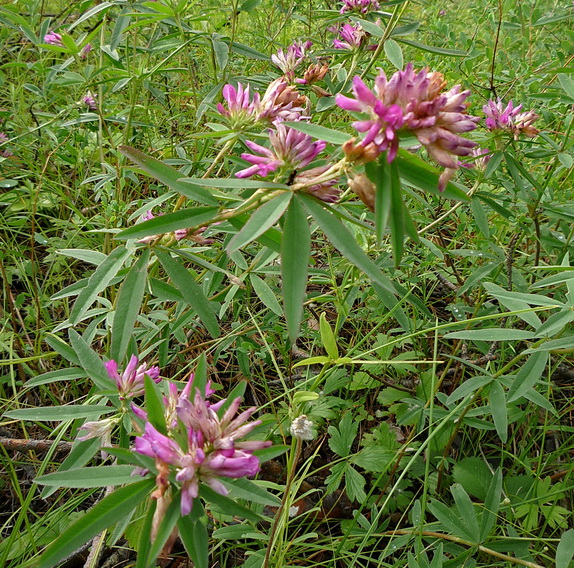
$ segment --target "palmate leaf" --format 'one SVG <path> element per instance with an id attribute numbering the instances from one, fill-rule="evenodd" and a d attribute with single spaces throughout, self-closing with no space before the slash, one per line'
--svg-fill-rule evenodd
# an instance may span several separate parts
<path id="1" fill-rule="evenodd" d="M 182 174 L 176 169 L 129 146 L 120 146 L 119 151 L 143 169 L 148 174 L 170 188 L 191 199 L 207 205 L 219 205 L 218 201 L 204 188 L 195 184 L 181 180 Z"/>
<path id="2" fill-rule="evenodd" d="M 98 503 L 57 538 L 44 552 L 33 568 L 53 568 L 98 534 L 131 513 L 148 495 L 155 485 L 155 480 L 150 478 L 139 481 L 118 489 Z"/>
<path id="3" fill-rule="evenodd" d="M 294 194 L 286 213 L 282 240 L 281 253 L 282 285 L 284 309 L 290 341 L 294 343 L 298 335 L 303 312 L 303 303 L 305 298 L 311 242 L 309 227 L 304 209 L 299 196 Z"/>

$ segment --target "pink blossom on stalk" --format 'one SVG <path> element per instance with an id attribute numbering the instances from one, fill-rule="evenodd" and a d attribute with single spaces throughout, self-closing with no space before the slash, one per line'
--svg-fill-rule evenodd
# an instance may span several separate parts
<path id="1" fill-rule="evenodd" d="M 9 138 L 4 132 L 0 132 L 0 148 L 1 148 L 6 144 L 9 142 Z M 10 150 L 6 149 L 4 150 L 0 150 L 0 156 L 6 158 L 7 158 L 14 155 L 13 154 Z"/>
<path id="2" fill-rule="evenodd" d="M 284 121 L 297 121 L 308 117 L 304 116 L 307 97 L 303 96 L 283 78 L 278 78 L 271 82 L 265 92 L 261 100 L 258 111 L 258 119 L 271 122 Z"/>
<path id="3" fill-rule="evenodd" d="M 148 422 L 145 426 L 144 434 L 135 440 L 135 451 L 155 459 L 158 472 L 156 479 L 158 489 L 153 496 L 160 499 L 169 485 L 169 470 L 175 471 L 175 480 L 182 488 L 181 507 L 182 516 L 191 513 L 193 501 L 199 495 L 199 484 L 204 483 L 220 494 L 227 495 L 228 491 L 218 478 L 224 477 L 235 478 L 255 475 L 259 470 L 259 459 L 253 455 L 253 451 L 270 446 L 270 442 L 260 441 L 238 441 L 252 431 L 261 421 L 246 422 L 256 409 L 251 408 L 236 416 L 240 403 L 240 399 L 234 399 L 221 417 L 216 413 L 226 401 L 212 405 L 197 390 L 192 402 L 189 397 L 191 381 L 179 395 L 176 388 L 170 395 L 176 403 L 177 420 L 168 422 L 168 435 L 162 434 Z M 187 440 L 183 447 L 170 436 L 173 428 L 184 427 Z"/>
<path id="4" fill-rule="evenodd" d="M 368 119 L 354 123 L 354 127 L 360 132 L 367 132 L 362 142 L 364 146 L 373 143 L 382 151 L 389 150 L 389 161 L 393 160 L 398 146 L 398 134 L 403 130 L 412 132 L 425 147 L 433 159 L 445 168 L 456 169 L 460 166 L 458 156 L 469 156 L 476 143 L 458 135 L 475 129 L 478 118 L 465 114 L 468 105 L 466 101 L 471 91 L 462 91 L 459 85 L 443 93 L 445 83 L 441 73 L 430 72 L 426 69 L 416 72 L 410 62 L 403 71 L 398 71 L 388 80 L 382 69 L 375 80 L 375 88 L 373 93 L 358 76 L 353 79 L 354 99 L 337 94 L 336 101 L 341 108 L 354 112 L 363 112 L 369 115 Z"/>
<path id="5" fill-rule="evenodd" d="M 63 47 L 62 37 L 61 34 L 54 32 L 50 32 L 44 36 L 44 43 L 58 46 Z"/>
<path id="6" fill-rule="evenodd" d="M 327 165 L 308 169 L 301 172 L 296 175 L 293 181 L 293 185 L 302 184 L 307 185 L 301 191 L 308 193 L 327 203 L 334 203 L 338 202 L 341 194 L 341 190 L 335 186 L 338 184 L 338 179 L 332 179 L 316 183 L 312 183 L 331 167 Z"/>
<path id="7" fill-rule="evenodd" d="M 515 107 L 511 99 L 505 108 L 500 98 L 497 101 L 489 100 L 487 104 L 482 107 L 486 117 L 485 121 L 486 125 L 489 130 L 502 130 L 510 132 L 517 138 L 521 133 L 533 138 L 539 131 L 531 125 L 538 117 L 538 115 L 532 111 L 520 112 L 523 107 L 522 103 Z"/>
<path id="8" fill-rule="evenodd" d="M 287 47 L 286 51 L 279 49 L 277 53 L 271 56 L 271 60 L 276 66 L 280 68 L 283 73 L 287 74 L 295 70 L 305 58 L 308 51 L 312 44 L 311 40 L 304 42 L 297 41 Z"/>
<path id="9" fill-rule="evenodd" d="M 475 168 L 479 170 L 484 170 L 490 159 L 491 155 L 491 151 L 486 148 L 474 148 L 468 157 L 472 160 L 462 162 L 460 163 L 461 167 L 469 168 L 470 169 Z"/>
<path id="10" fill-rule="evenodd" d="M 230 124 L 233 129 L 239 129 L 253 125 L 257 122 L 260 102 L 260 97 L 258 93 L 254 94 L 253 99 L 251 99 L 250 90 L 249 86 L 243 87 L 242 83 L 238 83 L 237 88 L 230 84 L 224 85 L 222 93 L 224 98 L 227 103 L 227 108 L 221 103 L 216 104 L 218 111 L 224 116 L 229 119 Z"/>
<path id="11" fill-rule="evenodd" d="M 159 367 L 155 366 L 149 367 L 144 363 L 138 366 L 138 358 L 134 355 L 132 355 L 129 362 L 121 376 L 118 372 L 118 366 L 116 360 L 111 360 L 105 363 L 108 376 L 115 381 L 117 387 L 120 394 L 120 399 L 131 398 L 143 395 L 145 391 L 144 384 L 145 375 L 148 375 L 154 382 L 158 383 L 162 380 L 159 374 Z"/>
<path id="12" fill-rule="evenodd" d="M 352 12 L 358 12 L 362 14 L 365 14 L 372 11 L 376 11 L 380 9 L 380 6 L 377 0 L 342 0 L 343 6 L 340 11 L 341 14 L 351 11 Z"/>
<path id="13" fill-rule="evenodd" d="M 87 43 L 82 49 L 80 53 L 80 57 L 81 59 L 85 59 L 87 57 L 88 53 L 90 53 L 92 49 L 92 47 L 90 43 Z"/>
<path id="14" fill-rule="evenodd" d="M 89 110 L 94 111 L 98 110 L 97 109 L 97 104 L 96 99 L 94 95 L 91 91 L 87 91 L 83 98 L 82 97 L 82 102 L 87 106 Z"/>
<path id="15" fill-rule="evenodd" d="M 336 49 L 342 49 L 353 50 L 358 49 L 364 45 L 369 36 L 359 24 L 353 25 L 349 24 L 345 24 L 337 31 L 341 39 L 334 39 L 333 44 Z"/>
<path id="16" fill-rule="evenodd" d="M 270 149 L 250 141 L 245 141 L 248 147 L 259 155 L 245 153 L 240 156 L 253 165 L 236 173 L 236 177 L 245 178 L 256 174 L 264 177 L 284 166 L 293 169 L 306 167 L 326 146 L 325 141 L 315 141 L 308 135 L 288 127 L 281 123 L 277 123 L 275 131 L 271 130 L 269 136 L 272 148 Z"/>

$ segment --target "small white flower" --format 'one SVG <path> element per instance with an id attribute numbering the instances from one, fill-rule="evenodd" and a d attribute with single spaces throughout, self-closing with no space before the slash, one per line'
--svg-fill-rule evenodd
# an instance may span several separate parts
<path id="1" fill-rule="evenodd" d="M 315 436 L 313 429 L 313 422 L 308 419 L 306 415 L 301 415 L 293 420 L 290 428 L 290 432 L 292 436 L 298 439 L 303 440 L 312 440 Z"/>

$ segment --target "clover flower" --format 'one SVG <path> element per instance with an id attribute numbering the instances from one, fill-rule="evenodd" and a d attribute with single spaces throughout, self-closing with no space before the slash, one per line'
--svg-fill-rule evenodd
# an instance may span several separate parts
<path id="1" fill-rule="evenodd" d="M 325 141 L 314 141 L 310 136 L 288 127 L 281 123 L 277 123 L 275 131 L 271 130 L 269 136 L 272 148 L 267 148 L 251 141 L 245 142 L 248 147 L 259 155 L 245 153 L 240 156 L 253 165 L 234 174 L 239 178 L 245 178 L 256 174 L 265 177 L 271 173 L 283 167 L 293 170 L 297 168 L 303 168 L 313 161 L 318 154 L 326 147 Z"/>
<path id="2" fill-rule="evenodd" d="M 343 6 L 340 11 L 340 14 L 343 14 L 347 12 L 358 12 L 362 14 L 368 13 L 372 11 L 376 11 L 380 9 L 380 6 L 377 0 L 342 0 Z"/>
<path id="3" fill-rule="evenodd" d="M 460 166 L 470 169 L 475 168 L 479 170 L 484 170 L 490 159 L 491 155 L 491 151 L 486 148 L 480 148 L 476 147 L 478 148 L 473 149 L 469 156 L 472 160 L 461 162 Z"/>
<path id="4" fill-rule="evenodd" d="M 341 39 L 333 39 L 333 46 L 338 49 L 356 50 L 364 46 L 370 36 L 359 24 L 354 25 L 350 24 L 345 24 L 337 31 Z"/>
<path id="5" fill-rule="evenodd" d="M 286 51 L 279 49 L 277 53 L 271 56 L 271 60 L 276 66 L 280 68 L 283 73 L 287 75 L 295 70 L 305 58 L 309 49 L 312 45 L 312 41 L 300 42 L 302 41 L 297 41 L 287 47 Z"/>
<path id="6" fill-rule="evenodd" d="M 199 244 L 211 244 L 214 240 L 205 238 L 201 235 L 208 227 L 200 227 L 199 229 L 193 230 L 187 228 L 174 230 L 172 233 L 167 233 L 167 238 L 174 237 L 177 242 L 185 238 L 189 239 Z M 151 243 L 160 237 L 160 234 L 152 234 L 137 240 L 138 243 L 147 244 Z M 138 222 L 142 222 L 150 220 L 156 217 L 155 216 L 150 209 L 145 214 L 141 216 Z M 160 212 L 158 216 L 162 216 L 164 214 Z"/>
<path id="7" fill-rule="evenodd" d="M 242 83 L 238 83 L 237 88 L 230 84 L 224 85 L 222 93 L 224 98 L 227 103 L 227 108 L 221 103 L 217 103 L 217 108 L 220 113 L 229 120 L 232 129 L 236 130 L 240 130 L 246 127 L 254 125 L 258 121 L 258 116 L 260 97 L 258 93 L 254 94 L 253 99 L 251 99 L 250 90 L 249 86 L 243 87 Z"/>
<path id="8" fill-rule="evenodd" d="M 90 439 L 99 438 L 100 440 L 100 445 L 104 447 L 108 447 L 112 445 L 111 435 L 116 425 L 119 421 L 121 419 L 117 416 L 96 421 L 85 422 L 78 430 L 85 430 L 86 434 L 77 438 L 77 441 L 85 441 Z M 105 459 L 108 455 L 106 451 L 101 451 L 102 458 Z"/>
<path id="9" fill-rule="evenodd" d="M 293 180 L 293 185 L 300 184 L 306 185 L 301 190 L 316 197 L 321 200 L 327 203 L 334 203 L 338 202 L 342 191 L 336 187 L 339 179 L 331 179 L 314 183 L 315 180 L 319 179 L 322 174 L 329 170 L 331 166 L 327 165 L 308 169 L 296 174 Z"/>
<path id="10" fill-rule="evenodd" d="M 61 34 L 54 32 L 50 32 L 44 36 L 44 43 L 58 46 L 63 47 L 62 37 Z"/>
<path id="11" fill-rule="evenodd" d="M 268 121 L 274 123 L 281 120 L 286 121 L 297 121 L 308 117 L 304 115 L 306 106 L 308 102 L 307 98 L 299 93 L 296 88 L 290 86 L 284 78 L 278 78 L 271 82 L 266 90 L 261 100 L 259 107 L 258 119 Z"/>
<path id="12" fill-rule="evenodd" d="M 300 415 L 293 420 L 290 427 L 290 432 L 293 437 L 302 440 L 312 440 L 315 436 L 313 429 L 313 422 L 308 419 L 306 415 Z"/>
<path id="13" fill-rule="evenodd" d="M 94 111 L 98 110 L 97 109 L 97 104 L 95 96 L 91 91 L 87 91 L 83 98 L 82 97 L 82 102 L 87 106 L 89 110 Z"/>
<path id="14" fill-rule="evenodd" d="M 2 147 L 9 142 L 9 138 L 4 132 L 0 132 L 0 148 Z M 0 150 L 0 157 L 8 158 L 9 157 L 13 156 L 13 154 L 10 150 L 6 149 L 4 150 Z"/>
<path id="15" fill-rule="evenodd" d="M 143 395 L 145 391 L 144 382 L 145 375 L 148 375 L 154 382 L 158 383 L 162 380 L 159 374 L 159 367 L 155 366 L 149 367 L 144 363 L 138 366 L 139 358 L 132 354 L 129 362 L 121 376 L 118 372 L 118 365 L 115 360 L 111 360 L 105 363 L 106 370 L 109 377 L 114 380 L 120 394 L 120 399 L 131 398 Z"/>
<path id="16" fill-rule="evenodd" d="M 81 59 L 85 59 L 92 49 L 92 45 L 89 43 L 87 43 L 82 49 L 80 53 L 80 57 Z"/>
<path id="17" fill-rule="evenodd" d="M 169 471 L 175 471 L 175 481 L 182 485 L 181 512 L 184 516 L 191 512 L 193 501 L 198 496 L 200 483 L 204 483 L 220 494 L 227 495 L 228 491 L 219 478 L 223 477 L 236 478 L 255 475 L 259 470 L 259 459 L 253 455 L 253 451 L 270 446 L 270 442 L 260 441 L 238 441 L 256 427 L 261 421 L 246 423 L 257 408 L 251 408 L 235 416 L 239 408 L 240 398 L 233 400 L 221 417 L 216 413 L 226 401 L 215 404 L 210 403 L 196 390 L 193 401 L 189 399 L 191 380 L 181 393 L 171 393 L 176 403 L 177 422 L 168 422 L 168 434 L 162 434 L 147 421 L 143 435 L 135 439 L 135 451 L 155 459 L 158 474 L 156 478 L 157 489 L 152 496 L 157 499 L 163 496 L 169 485 Z M 176 434 L 173 428 L 182 428 L 183 432 Z M 183 441 L 181 434 L 186 435 Z"/>
<path id="18" fill-rule="evenodd" d="M 531 125 L 539 116 L 532 111 L 520 112 L 523 107 L 522 103 L 515 107 L 511 99 L 505 108 L 500 98 L 496 102 L 491 99 L 487 104 L 482 107 L 486 117 L 485 122 L 488 129 L 492 131 L 499 130 L 510 132 L 517 138 L 521 133 L 527 136 L 534 137 L 539 131 Z"/>
<path id="19" fill-rule="evenodd" d="M 444 93 L 445 82 L 441 74 L 423 69 L 417 73 L 409 62 L 404 71 L 398 71 L 388 80 L 382 69 L 375 80 L 375 88 L 373 93 L 358 76 L 353 79 L 354 99 L 338 94 L 336 100 L 339 107 L 352 112 L 360 112 L 368 114 L 368 119 L 355 122 L 353 126 L 360 132 L 366 132 L 362 145 L 375 144 L 380 152 L 388 150 L 388 162 L 393 160 L 397 152 L 399 134 L 403 130 L 412 132 L 436 162 L 445 168 L 456 169 L 460 166 L 458 156 L 468 156 L 477 144 L 458 135 L 475 129 L 479 118 L 465 114 L 468 105 L 466 101 L 471 91 L 462 91 L 459 84 Z M 439 188 L 444 188 L 440 183 Z"/>

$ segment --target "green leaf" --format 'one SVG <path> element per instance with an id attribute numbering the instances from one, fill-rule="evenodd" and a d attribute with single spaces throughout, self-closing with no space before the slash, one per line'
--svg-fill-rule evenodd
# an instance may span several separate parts
<path id="1" fill-rule="evenodd" d="M 84 515 L 64 531 L 42 554 L 35 568 L 53 568 L 102 531 L 114 524 L 127 515 L 145 499 L 155 485 L 155 479 L 145 479 L 118 489 L 98 503 Z"/>
<path id="2" fill-rule="evenodd" d="M 507 430 L 508 426 L 507 403 L 506 397 L 503 388 L 499 382 L 493 381 L 490 386 L 489 400 L 489 404 L 496 430 L 502 442 L 505 443 L 508 437 Z"/>
<path id="3" fill-rule="evenodd" d="M 396 41 L 392 39 L 388 39 L 384 44 L 384 50 L 387 57 L 390 62 L 399 70 L 403 70 L 404 65 L 404 61 L 402 51 L 400 45 Z"/>
<path id="4" fill-rule="evenodd" d="M 498 510 L 499 510 L 501 500 L 500 500 L 502 488 L 502 473 L 499 467 L 494 474 L 488 487 L 484 505 L 484 509 L 482 513 L 479 541 L 482 543 L 488 538 L 496 522 Z"/>
<path id="5" fill-rule="evenodd" d="M 460 518 L 448 507 L 439 501 L 433 500 L 428 504 L 428 508 L 432 514 L 436 517 L 446 530 L 452 534 L 470 542 L 474 542 L 479 534 L 470 533 Z"/>
<path id="6" fill-rule="evenodd" d="M 91 467 L 86 468 L 72 469 L 65 471 L 60 471 L 35 478 L 34 482 L 42 485 L 59 487 L 78 488 L 86 488 L 103 487 L 133 483 L 139 481 L 141 477 L 133 475 L 134 470 L 134 466 L 130 465 L 113 465 L 109 466 Z"/>
<path id="7" fill-rule="evenodd" d="M 292 192 L 284 192 L 261 206 L 253 214 L 249 220 L 239 232 L 232 238 L 227 247 L 228 254 L 230 254 L 246 245 L 256 239 L 270 228 L 277 223 L 287 208 L 292 198 Z"/>
<path id="8" fill-rule="evenodd" d="M 525 303 L 531 306 L 564 306 L 564 304 L 552 298 L 537 294 L 532 294 L 508 291 L 493 283 L 485 282 L 483 285 L 488 292 L 496 298 L 500 300 L 514 300 Z"/>
<path id="9" fill-rule="evenodd" d="M 494 328 L 487 328 L 489 329 L 468 330 L 452 332 L 445 334 L 445 339 L 457 339 L 477 341 L 516 341 L 535 338 L 536 337 L 535 333 L 523 330 Z"/>
<path id="10" fill-rule="evenodd" d="M 128 146 L 120 146 L 119 151 L 143 169 L 148 174 L 170 188 L 191 199 L 204 204 L 218 206 L 218 201 L 206 190 L 202 187 L 192 183 L 182 180 L 182 174 L 178 170 L 135 149 Z"/>
<path id="11" fill-rule="evenodd" d="M 168 254 L 157 249 L 155 253 L 158 258 L 176 287 L 181 293 L 186 303 L 195 310 L 212 337 L 218 337 L 220 333 L 219 325 L 217 319 L 209 301 L 205 296 L 200 285 L 195 280 L 191 273 L 180 263 L 174 259 Z"/>
<path id="12" fill-rule="evenodd" d="M 480 500 L 485 501 L 492 481 L 493 475 L 488 465 L 481 458 L 473 457 L 466 457 L 454 465 L 453 472 L 453 477 L 456 482 L 462 485 L 467 492 Z"/>
<path id="13" fill-rule="evenodd" d="M 353 264 L 373 280 L 382 286 L 388 288 L 388 281 L 377 266 L 367 255 L 354 238 L 348 229 L 332 214 L 328 211 L 311 196 L 302 195 L 305 206 L 309 212 L 315 219 L 323 231 L 335 247 Z"/>
<path id="14" fill-rule="evenodd" d="M 109 376 L 103 362 L 97 354 L 91 348 L 81 336 L 74 330 L 70 328 L 69 333 L 70 342 L 77 356 L 80 364 L 85 370 L 96 386 L 102 391 L 110 391 L 117 392 L 117 387 L 115 383 Z"/>
<path id="15" fill-rule="evenodd" d="M 470 200 L 462 187 L 453 182 L 447 183 L 445 190 L 441 193 L 438 188 L 439 177 L 440 173 L 433 167 L 418 157 L 403 149 L 399 149 L 398 155 L 393 162 L 398 168 L 401 179 L 409 185 L 421 190 L 430 192 L 445 198 L 466 202 Z"/>
<path id="16" fill-rule="evenodd" d="M 111 358 L 117 361 L 122 361 L 126 353 L 140 309 L 146 285 L 147 277 L 147 266 L 149 259 L 149 249 L 145 249 L 141 257 L 136 261 L 125 279 L 117 296 L 116 305 L 112 329 L 112 335 L 110 353 L 111 351 Z"/>
<path id="17" fill-rule="evenodd" d="M 296 130 L 307 134 L 316 139 L 323 140 L 323 141 L 337 145 L 342 145 L 350 139 L 349 135 L 336 130 L 333 130 L 323 126 L 305 122 L 284 122 L 284 124 Z"/>
<path id="18" fill-rule="evenodd" d="M 356 501 L 362 504 L 366 499 L 366 494 L 364 489 L 366 481 L 364 477 L 356 470 L 350 466 L 345 471 L 345 489 L 348 496 L 351 501 Z"/>
<path id="19" fill-rule="evenodd" d="M 207 502 L 216 505 L 220 510 L 226 514 L 236 516 L 254 521 L 259 521 L 263 520 L 263 517 L 231 499 L 218 493 L 209 487 L 202 484 L 199 489 L 200 496 Z"/>
<path id="20" fill-rule="evenodd" d="M 281 316 L 283 315 L 283 311 L 275 295 L 267 283 L 255 274 L 250 274 L 249 277 L 251 283 L 257 295 L 266 307 L 273 311 L 276 315 Z"/>
<path id="21" fill-rule="evenodd" d="M 212 43 L 214 52 L 218 67 L 220 70 L 224 70 L 227 64 L 229 57 L 229 45 L 224 42 L 220 41 L 216 41 L 212 39 Z"/>
<path id="22" fill-rule="evenodd" d="M 146 568 L 156 568 L 156 560 L 173 531 L 178 521 L 181 517 L 180 508 L 180 500 L 177 494 L 162 516 L 160 523 L 150 547 L 146 552 L 146 559 L 143 565 Z M 140 551 L 138 551 L 138 565 L 139 563 L 139 557 Z M 149 540 L 150 535 L 146 536 Z"/>
<path id="23" fill-rule="evenodd" d="M 556 568 L 569 568 L 571 562 L 574 557 L 574 529 L 568 529 L 562 536 L 558 545 L 556 553 Z"/>
<path id="24" fill-rule="evenodd" d="M 133 239 L 138 239 L 149 236 L 158 235 L 175 231 L 179 229 L 184 229 L 191 228 L 206 224 L 210 221 L 217 215 L 220 208 L 209 206 L 180 210 L 175 212 L 157 216 L 149 220 L 134 225 L 118 233 L 115 238 L 120 240 Z"/>
<path id="25" fill-rule="evenodd" d="M 405 206 L 403 202 L 401 184 L 400 178 L 398 172 L 397 163 L 390 163 L 390 176 L 391 186 L 390 184 L 391 208 L 389 222 L 391 233 L 391 242 L 395 267 L 398 267 L 404 251 L 405 221 L 405 216 L 404 212 Z"/>
<path id="26" fill-rule="evenodd" d="M 283 189 L 287 190 L 291 189 L 287 185 L 263 180 L 256 180 L 233 178 L 182 178 L 179 180 L 195 184 L 200 184 L 204 186 L 223 189 Z"/>
<path id="27" fill-rule="evenodd" d="M 8 418 L 21 420 L 34 421 L 60 421 L 84 418 L 96 418 L 104 414 L 108 414 L 117 410 L 113 407 L 100 405 L 72 405 L 68 406 L 46 407 L 20 409 L 7 412 L 3 415 Z"/>
<path id="28" fill-rule="evenodd" d="M 285 217 L 281 251 L 281 267 L 284 310 L 290 341 L 294 344 L 299 334 L 300 325 L 303 313 L 303 303 L 306 296 L 306 290 L 311 241 L 308 222 L 299 196 L 295 195 L 291 201 Z"/>
<path id="29" fill-rule="evenodd" d="M 468 55 L 468 52 L 437 47 L 424 44 L 412 40 L 400 39 L 400 42 L 423 51 L 436 54 L 455 57 L 464 57 Z"/>
<path id="30" fill-rule="evenodd" d="M 205 399 L 208 376 L 207 363 L 205 352 L 202 352 L 198 357 L 192 379 L 193 381 L 193 392 L 195 396 L 196 390 L 199 390 L 201 396 Z M 241 392 L 241 394 L 233 394 L 233 398 L 228 397 L 228 401 L 223 404 L 226 408 L 231 405 L 232 401 L 239 396 L 242 396 L 245 389 L 244 381 L 235 386 L 232 393 Z M 221 418 L 224 414 L 220 414 Z"/>
<path id="31" fill-rule="evenodd" d="M 326 315 L 323 311 L 320 316 L 320 329 L 321 341 L 324 348 L 327 353 L 328 357 L 332 360 L 337 360 L 339 357 L 339 351 L 337 345 L 336 339 L 332 329 L 326 319 Z"/>
<path id="32" fill-rule="evenodd" d="M 98 266 L 108 258 L 106 254 L 96 251 L 81 249 L 61 249 L 56 251 L 56 253 L 61 255 L 66 256 L 80 260 L 83 262 L 89 263 Z"/>
<path id="33" fill-rule="evenodd" d="M 256 482 L 250 480 L 245 478 L 232 479 L 228 478 L 222 478 L 221 481 L 229 490 L 229 497 L 234 498 L 241 499 L 267 506 L 276 507 L 280 506 L 282 500 L 270 493 Z"/>
<path id="34" fill-rule="evenodd" d="M 105 261 L 100 264 L 89 278 L 87 285 L 81 290 L 71 311 L 70 318 L 70 322 L 74 325 L 78 323 L 86 312 L 96 299 L 99 293 L 107 287 L 115 276 L 131 253 L 125 247 L 121 246 L 112 251 Z"/>
<path id="35" fill-rule="evenodd" d="M 209 542 L 207 528 L 206 524 L 207 520 L 203 507 L 199 499 L 195 499 L 193 505 L 192 511 L 189 515 L 180 517 L 177 523 L 180 539 L 184 545 L 185 549 L 192 561 L 195 568 L 209 568 Z"/>
<path id="36" fill-rule="evenodd" d="M 529 349 L 524 352 L 527 353 L 542 351 L 548 352 L 549 351 L 559 352 L 561 353 L 574 351 L 574 335 L 570 335 L 568 336 L 559 338 L 559 339 L 548 341 L 534 348 Z"/>
<path id="37" fill-rule="evenodd" d="M 375 204 L 375 223 L 377 238 L 377 243 L 381 243 L 387 226 L 392 204 L 391 173 L 391 168 L 387 161 L 387 153 L 385 152 L 380 156 L 378 161 L 365 164 L 365 170 L 370 180 L 376 185 Z"/>
<path id="38" fill-rule="evenodd" d="M 474 535 L 473 542 L 478 538 L 479 532 L 479 527 L 478 520 L 475 508 L 469 496 L 462 486 L 461 484 L 456 483 L 452 485 L 451 490 L 459 516 L 463 521 L 469 533 Z"/>
<path id="39" fill-rule="evenodd" d="M 167 435 L 166 418 L 166 410 L 162 395 L 159 386 L 146 374 L 144 378 L 145 398 L 145 408 L 147 415 L 147 420 L 162 434 Z"/>
<path id="40" fill-rule="evenodd" d="M 46 372 L 31 379 L 25 383 L 26 388 L 32 388 L 38 386 L 55 382 L 76 380 L 80 378 L 85 378 L 87 375 L 83 369 L 75 368 L 69 368 L 67 369 L 63 369 Z"/>
<path id="41" fill-rule="evenodd" d="M 543 380 L 544 375 L 548 359 L 548 351 L 542 351 L 532 354 L 516 375 L 508 391 L 507 403 L 510 403 L 525 395 L 539 381 Z"/>
<path id="42" fill-rule="evenodd" d="M 359 421 L 354 421 L 351 412 L 346 412 L 340 422 L 338 428 L 329 425 L 328 432 L 330 436 L 328 443 L 331 450 L 341 457 L 346 457 L 350 455 L 352 446 L 353 443 L 358 431 Z"/>

